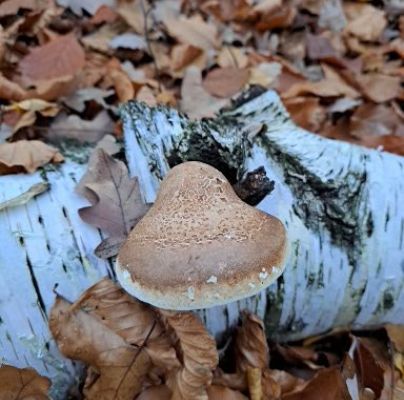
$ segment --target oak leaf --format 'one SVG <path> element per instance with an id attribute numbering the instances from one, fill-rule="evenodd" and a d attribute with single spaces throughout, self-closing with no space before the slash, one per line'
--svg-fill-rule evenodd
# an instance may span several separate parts
<path id="1" fill-rule="evenodd" d="M 0 399 L 21 400 L 26 400 L 30 399 L 35 400 L 45 400 L 49 399 L 47 393 L 50 386 L 50 380 L 39 375 L 34 369 L 28 368 L 20 369 L 5 364 L 0 366 Z"/>
<path id="2" fill-rule="evenodd" d="M 207 387 L 212 383 L 213 371 L 218 363 L 218 355 L 215 340 L 207 333 L 206 329 L 200 319 L 192 313 L 188 312 L 174 312 L 158 310 L 165 318 L 167 324 L 173 331 L 178 340 L 178 346 L 181 353 L 183 366 L 175 372 L 170 375 L 166 385 L 173 391 L 172 400 L 208 400 Z"/>
<path id="3" fill-rule="evenodd" d="M 79 214 L 84 221 L 101 229 L 113 236 L 127 236 L 130 231 L 133 227 L 143 216 L 150 207 L 143 202 L 137 178 L 130 178 L 126 167 L 124 163 L 114 159 L 101 149 L 97 150 L 97 161 L 94 166 L 94 171 L 97 171 L 94 181 L 86 184 L 86 188 L 91 194 L 86 197 L 91 201 L 97 200 L 93 205 L 80 209 Z"/>
<path id="4" fill-rule="evenodd" d="M 34 140 L 30 141 L 26 140 L 21 140 L 16 142 L 0 144 L 0 175 L 23 172 L 24 171 L 32 173 L 42 166 L 50 162 L 55 163 L 59 163 L 63 161 L 63 157 L 56 148 L 50 146 L 40 141 Z"/>
<path id="5" fill-rule="evenodd" d="M 249 73 L 246 69 L 242 69 L 233 67 L 229 67 L 225 68 L 218 68 L 213 70 L 209 72 L 203 82 L 203 86 L 207 92 L 214 96 L 222 98 L 227 98 L 232 96 L 239 92 L 247 84 L 249 77 Z"/>
<path id="6" fill-rule="evenodd" d="M 85 66 L 85 55 L 84 51 L 74 36 L 70 34 L 64 36 L 60 36 L 54 39 L 45 45 L 34 48 L 31 52 L 20 61 L 19 66 L 21 73 L 26 80 L 32 82 L 74 75 L 80 71 Z"/>

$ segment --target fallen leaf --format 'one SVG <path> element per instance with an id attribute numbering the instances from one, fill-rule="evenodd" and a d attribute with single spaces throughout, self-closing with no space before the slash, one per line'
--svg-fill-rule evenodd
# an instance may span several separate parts
<path id="1" fill-rule="evenodd" d="M 401 77 L 395 77 L 378 73 L 370 73 L 368 74 L 360 74 L 356 75 L 354 79 L 356 80 L 361 90 L 366 97 L 373 101 L 377 103 L 382 103 L 393 99 L 399 97 L 400 92 L 401 88 Z"/>
<path id="2" fill-rule="evenodd" d="M 242 48 L 231 46 L 223 46 L 219 53 L 217 57 L 217 62 L 219 66 L 223 68 L 232 67 L 239 68 L 243 68 L 247 67 L 248 63 L 248 58 Z"/>
<path id="3" fill-rule="evenodd" d="M 208 73 L 206 77 L 203 81 L 203 86 L 206 91 L 212 95 L 218 97 L 223 98 L 227 98 L 232 96 L 239 92 L 247 84 L 249 77 L 249 73 L 246 69 L 242 69 L 231 67 L 225 68 L 218 68 L 213 70 Z"/>
<path id="4" fill-rule="evenodd" d="M 75 37 L 70 34 L 64 36 L 60 36 L 45 45 L 34 48 L 31 52 L 20 61 L 19 66 L 21 72 L 24 78 L 31 82 L 74 75 L 80 71 L 85 66 L 85 53 Z"/>
<path id="5" fill-rule="evenodd" d="M 28 368 L 20 369 L 4 364 L 0 366 L 0 398 L 6 400 L 45 400 L 49 399 L 47 394 L 51 383 L 48 379 L 39 375 L 34 369 Z"/>
<path id="6" fill-rule="evenodd" d="M 338 367 L 333 367 L 331 368 L 323 369 L 318 371 L 313 378 L 308 381 L 303 387 L 295 391 L 286 394 L 282 396 L 282 400 L 311 400 L 315 399 L 328 400 L 352 400 Z"/>
<path id="7" fill-rule="evenodd" d="M 60 109 L 56 103 L 51 103 L 41 99 L 30 98 L 30 99 L 20 101 L 4 107 L 5 111 L 13 110 L 23 112 L 27 111 L 38 112 L 45 116 L 56 116 Z"/>
<path id="8" fill-rule="evenodd" d="M 147 5 L 141 0 L 135 0 L 132 2 L 120 2 L 118 7 L 116 11 L 126 22 L 130 27 L 134 29 L 136 33 L 144 35 L 145 31 L 145 26 L 149 27 L 153 25 L 153 21 L 152 16 Z"/>
<path id="9" fill-rule="evenodd" d="M 279 385 L 281 390 L 281 394 L 284 395 L 292 391 L 296 391 L 300 388 L 305 384 L 304 380 L 293 375 L 283 370 L 278 370 L 270 369 L 265 371 L 265 374 L 267 374 Z"/>
<path id="10" fill-rule="evenodd" d="M 369 4 L 351 3 L 346 3 L 344 6 L 345 13 L 348 19 L 348 23 L 345 28 L 345 32 L 353 35 L 364 41 L 375 41 L 379 39 L 387 24 L 385 12 Z"/>
<path id="11" fill-rule="evenodd" d="M 275 82 L 282 72 L 282 65 L 277 62 L 265 62 L 257 65 L 250 69 L 250 73 L 249 82 L 250 85 L 259 85 L 264 87 L 268 87 Z"/>
<path id="12" fill-rule="evenodd" d="M 32 186 L 26 191 L 17 196 L 0 203 L 0 211 L 1 211 L 7 208 L 17 207 L 25 204 L 29 202 L 33 198 L 49 189 L 49 184 L 45 182 L 40 182 Z"/>
<path id="13" fill-rule="evenodd" d="M 94 32 L 82 37 L 81 41 L 85 48 L 95 50 L 99 52 L 103 53 L 107 55 L 111 55 L 112 51 L 110 45 L 111 40 L 120 33 L 120 25 L 117 23 L 113 23 L 109 24 L 105 24 Z"/>
<path id="14" fill-rule="evenodd" d="M 35 171 L 40 167 L 50 162 L 55 163 L 59 163 L 63 161 L 63 157 L 56 148 L 47 145 L 40 141 L 34 140 L 30 141 L 26 140 L 21 140 L 16 142 L 0 144 L 0 175 L 17 173 L 25 171 L 31 173 Z"/>
<path id="15" fill-rule="evenodd" d="M 161 386 L 156 386 L 148 388 L 143 391 L 139 395 L 136 399 L 137 400 L 171 400 L 172 393 L 169 388 L 165 385 L 159 385 Z"/>
<path id="16" fill-rule="evenodd" d="M 327 108 L 328 113 L 343 113 L 347 111 L 351 110 L 359 106 L 363 102 L 360 100 L 352 99 L 344 97 L 343 98 L 337 99 L 332 105 Z"/>
<path id="17" fill-rule="evenodd" d="M 308 34 L 306 37 L 307 55 L 311 60 L 326 60 L 338 58 L 338 54 L 332 45 L 331 41 L 325 36 Z"/>
<path id="18" fill-rule="evenodd" d="M 321 97 L 336 97 L 345 96 L 349 98 L 356 98 L 361 95 L 351 86 L 346 83 L 340 75 L 331 68 L 325 65 L 323 65 L 325 76 L 321 81 L 315 82 L 310 82 L 310 81 L 293 84 L 286 92 L 282 94 L 282 97 L 286 99 L 309 93 Z"/>
<path id="19" fill-rule="evenodd" d="M 255 28 L 259 31 L 264 31 L 271 30 L 279 28 L 286 28 L 290 26 L 293 22 L 296 16 L 297 12 L 295 7 L 287 5 L 283 5 L 282 7 L 261 15 L 259 21 L 255 24 Z"/>
<path id="20" fill-rule="evenodd" d="M 357 108 L 350 118 L 349 128 L 350 134 L 359 139 L 367 138 L 373 136 L 378 136 L 393 135 L 397 134 L 402 124 L 401 119 L 396 114 L 391 107 L 383 104 L 379 104 L 365 103 Z"/>
<path id="21" fill-rule="evenodd" d="M 193 65 L 197 67 L 202 70 L 206 68 L 207 58 L 205 51 L 199 48 L 186 44 L 179 44 L 174 46 L 171 52 L 170 59 L 170 65 L 171 75 L 175 77 L 182 77 L 189 66 Z"/>
<path id="22" fill-rule="evenodd" d="M 112 9 L 106 5 L 105 4 L 100 6 L 91 18 L 90 21 L 91 24 L 98 25 L 104 23 L 111 23 L 115 22 L 118 17 L 118 14 Z"/>
<path id="23" fill-rule="evenodd" d="M 9 80 L 3 76 L 1 74 L 0 77 L 0 96 L 3 100 L 20 101 L 28 97 L 28 95 L 27 91 L 22 88 L 21 86 L 14 82 Z"/>
<path id="24" fill-rule="evenodd" d="M 340 0 L 335 0 L 320 2 L 316 0 L 317 5 L 319 8 L 317 12 L 319 13 L 318 25 L 323 28 L 329 29 L 335 32 L 339 32 L 343 30 L 347 23 L 343 8 Z"/>
<path id="25" fill-rule="evenodd" d="M 97 162 L 94 168 L 98 171 L 97 179 L 93 182 L 86 184 L 86 188 L 94 194 L 89 199 L 97 197 L 97 203 L 79 210 L 80 217 L 86 222 L 99 228 L 113 236 L 127 236 L 130 231 L 133 227 L 143 216 L 150 207 L 143 202 L 137 178 L 129 178 L 128 171 L 124 163 L 114 159 L 101 149 L 97 150 Z"/>
<path id="26" fill-rule="evenodd" d="M 207 332 L 199 317 L 192 313 L 188 312 L 175 312 L 160 310 L 159 311 L 173 331 L 178 339 L 178 344 L 181 350 L 183 361 L 183 366 L 168 378 L 167 385 L 173 391 L 172 399 L 181 400 L 195 399 L 196 400 L 207 400 L 207 387 L 212 383 L 213 371 L 216 367 L 218 362 L 218 355 L 215 341 Z"/>
<path id="27" fill-rule="evenodd" d="M 288 112 L 291 116 L 293 121 L 299 126 L 309 131 L 314 132 L 318 132 L 321 128 L 327 116 L 325 108 L 321 106 L 318 98 L 310 97 L 296 97 L 287 99 L 283 102 Z"/>
<path id="28" fill-rule="evenodd" d="M 108 327 L 98 315 L 89 313 L 81 304 L 82 300 L 72 304 L 58 296 L 51 310 L 49 324 L 52 334 L 58 345 L 59 349 L 63 355 L 72 359 L 79 360 L 92 367 L 96 373 L 87 377 L 83 390 L 86 399 L 92 400 L 101 398 L 107 400 L 132 400 L 141 390 L 144 381 L 152 362 L 141 344 L 140 347 L 131 345 L 122 337 L 112 329 Z M 122 319 L 122 315 L 117 322 Z M 130 318 L 134 317 L 133 313 Z"/>
<path id="29" fill-rule="evenodd" d="M 46 135 L 49 140 L 57 142 L 66 139 L 73 139 L 83 143 L 87 142 L 90 143 L 95 143 L 107 134 L 113 133 L 114 123 L 105 110 L 104 110 L 91 120 L 84 120 L 77 115 L 71 114 L 70 115 L 63 113 L 58 116 L 51 124 Z"/>
<path id="30" fill-rule="evenodd" d="M 220 44 L 220 40 L 218 38 L 218 32 L 216 26 L 213 24 L 206 23 L 199 15 L 189 18 L 187 18 L 182 15 L 178 18 L 174 18 L 168 17 L 163 19 L 163 22 L 171 36 L 175 38 L 181 43 L 188 44 L 198 48 L 206 50 L 206 51 L 219 48 Z"/>
<path id="31" fill-rule="evenodd" d="M 257 368 L 262 370 L 269 366 L 269 351 L 263 323 L 257 316 L 247 313 L 243 313 L 241 328 L 238 328 L 236 336 L 235 348 L 236 360 L 236 364 L 238 369 L 244 372 L 250 367 Z"/>
<path id="32" fill-rule="evenodd" d="M 393 344 L 395 349 L 399 352 L 404 353 L 404 325 L 397 325 L 387 324 L 385 327 L 386 330 L 390 340 Z"/>
<path id="33" fill-rule="evenodd" d="M 190 118 L 195 119 L 214 116 L 219 110 L 229 103 L 227 99 L 219 99 L 214 97 L 207 93 L 203 87 L 202 82 L 201 71 L 196 67 L 192 66 L 187 69 L 182 83 L 181 92 L 181 100 L 180 107 L 183 112 L 187 114 Z"/>
<path id="34" fill-rule="evenodd" d="M 360 142 L 361 145 L 371 148 L 375 148 L 384 151 L 404 156 L 404 136 L 384 135 L 385 136 L 378 137 L 370 136 L 372 137 L 363 138 Z"/>
<path id="35" fill-rule="evenodd" d="M 259 368 L 247 367 L 246 373 L 249 392 L 250 398 L 252 400 L 260 400 L 263 398 L 262 381 L 262 370 Z"/>
<path id="36" fill-rule="evenodd" d="M 136 95 L 136 99 L 137 101 L 146 103 L 149 107 L 154 107 L 157 105 L 157 101 L 152 90 L 147 86 L 145 85 L 138 91 Z"/>
<path id="37" fill-rule="evenodd" d="M 117 255 L 122 245 L 126 241 L 126 236 L 114 236 L 102 240 L 102 242 L 95 248 L 94 253 L 98 258 L 104 259 L 108 259 Z"/>
<path id="38" fill-rule="evenodd" d="M 0 18 L 7 16 L 13 16 L 19 13 L 17 12 L 22 9 L 27 10 L 36 10 L 40 5 L 39 1 L 33 0 L 6 0 L 0 4 Z"/>
<path id="39" fill-rule="evenodd" d="M 212 385 L 207 388 L 208 399 L 211 400 L 248 400 L 248 398 L 244 396 L 244 395 L 237 391 L 232 390 L 226 387 L 216 385 Z"/>
<path id="40" fill-rule="evenodd" d="M 120 102 L 125 102 L 133 99 L 135 95 L 135 91 L 131 81 L 127 74 L 123 71 L 118 62 L 113 62 L 116 60 L 112 60 L 109 64 L 107 70 L 108 77 L 111 79 L 117 95 Z"/>

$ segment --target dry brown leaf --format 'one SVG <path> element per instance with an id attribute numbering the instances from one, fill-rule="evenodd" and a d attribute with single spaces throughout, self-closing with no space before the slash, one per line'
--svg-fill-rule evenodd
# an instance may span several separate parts
<path id="1" fill-rule="evenodd" d="M 23 99 L 27 98 L 28 94 L 26 90 L 25 90 L 15 82 L 9 80 L 2 75 L 0 75 L 0 98 L 4 100 L 19 101 L 23 100 Z"/>
<path id="2" fill-rule="evenodd" d="M 136 399 L 137 400 L 171 400 L 172 393 L 171 392 L 169 388 L 165 385 L 159 385 L 161 386 L 156 386 L 148 388 L 141 393 Z"/>
<path id="3" fill-rule="evenodd" d="M 360 87 L 364 95 L 371 100 L 377 103 L 382 103 L 393 99 L 399 97 L 400 92 L 401 88 L 401 77 L 395 77 L 378 73 L 370 73 L 368 74 L 355 75 L 355 79 Z"/>
<path id="4" fill-rule="evenodd" d="M 34 48 L 28 55 L 23 58 L 19 64 L 20 71 L 25 79 L 32 82 L 74 75 L 80 71 L 85 66 L 85 53 L 75 37 L 70 34 L 64 36 L 60 36 L 45 45 Z"/>
<path id="5" fill-rule="evenodd" d="M 218 68 L 213 70 L 209 72 L 203 82 L 203 86 L 206 91 L 212 95 L 218 97 L 223 98 L 227 98 L 232 96 L 239 92 L 247 83 L 249 78 L 249 74 L 248 70 L 231 67 L 225 68 Z"/>
<path id="6" fill-rule="evenodd" d="M 344 6 L 344 10 L 349 21 L 345 29 L 345 32 L 353 35 L 364 41 L 375 41 L 379 39 L 387 24 L 385 12 L 369 4 L 351 3 L 346 3 Z"/>
<path id="7" fill-rule="evenodd" d="M 385 327 L 386 330 L 390 340 L 393 343 L 395 350 L 401 353 L 404 353 L 404 325 L 397 325 L 387 324 Z"/>
<path id="8" fill-rule="evenodd" d="M 83 391 L 88 400 L 102 399 L 109 400 L 132 400 L 141 391 L 142 385 L 151 366 L 151 360 L 143 348 L 130 345 L 117 333 L 106 325 L 98 315 L 90 314 L 82 305 L 80 301 L 73 304 L 69 303 L 58 296 L 50 314 L 49 327 L 63 355 L 72 359 L 79 360 L 92 367 L 95 373 L 88 375 Z"/>
<path id="9" fill-rule="evenodd" d="M 244 52 L 243 48 L 240 48 L 232 46 L 223 46 L 219 53 L 217 57 L 217 62 L 220 67 L 224 68 L 228 67 L 243 68 L 247 67 L 248 63 L 248 58 Z"/>
<path id="10" fill-rule="evenodd" d="M 132 2 L 119 2 L 119 5 L 116 11 L 125 21 L 128 25 L 134 29 L 136 33 L 144 35 L 145 31 L 145 24 L 146 22 L 145 13 L 147 17 L 147 25 L 148 27 L 152 26 L 153 22 L 151 13 L 147 12 L 149 8 L 146 3 L 142 0 L 135 0 Z"/>
<path id="11" fill-rule="evenodd" d="M 61 97 L 68 96 L 76 90 L 78 83 L 78 77 L 70 75 L 46 80 L 41 80 L 35 81 L 34 85 L 33 96 L 48 101 L 57 100 Z"/>
<path id="12" fill-rule="evenodd" d="M 167 17 L 163 19 L 163 22 L 171 36 L 175 38 L 181 43 L 188 44 L 206 51 L 213 49 L 218 49 L 220 45 L 220 41 L 218 38 L 218 32 L 216 27 L 214 24 L 210 24 L 204 21 L 199 15 L 189 18 L 187 18 L 182 15 L 178 18 Z"/>
<path id="13" fill-rule="evenodd" d="M 309 93 L 321 97 L 336 97 L 345 96 L 351 98 L 356 98 L 360 96 L 360 94 L 343 80 L 340 75 L 331 68 L 325 65 L 323 65 L 325 76 L 321 81 L 315 82 L 308 82 L 297 83 L 291 86 L 282 96 L 284 99 L 295 97 Z"/>
<path id="14" fill-rule="evenodd" d="M 299 126 L 312 132 L 318 132 L 321 128 L 323 124 L 327 117 L 325 108 L 321 106 L 318 98 L 310 97 L 297 97 L 293 98 L 287 99 L 284 102 L 285 107 L 291 116 L 293 121 Z"/>
<path id="15" fill-rule="evenodd" d="M 145 85 L 137 92 L 136 96 L 136 100 L 140 102 L 144 102 L 146 104 L 150 107 L 153 107 L 157 105 L 157 101 L 155 96 L 153 92 L 149 87 Z"/>
<path id="16" fill-rule="evenodd" d="M 125 102 L 133 99 L 135 95 L 135 91 L 131 81 L 127 74 L 122 70 L 117 60 L 112 60 L 108 65 L 107 73 L 109 77 L 112 81 L 114 87 L 118 98 L 120 102 Z"/>
<path id="17" fill-rule="evenodd" d="M 101 5 L 94 14 L 89 21 L 92 24 L 96 25 L 104 23 L 111 23 L 115 22 L 118 17 L 118 14 L 112 9 L 109 6 L 105 5 Z"/>
<path id="18" fill-rule="evenodd" d="M 192 66 L 187 69 L 182 83 L 181 92 L 181 101 L 180 105 L 181 111 L 185 112 L 191 119 L 196 119 L 206 117 L 212 117 L 222 108 L 229 103 L 229 99 L 219 99 L 214 97 L 207 93 L 203 87 L 202 82 L 201 71 L 196 67 Z"/>
<path id="19" fill-rule="evenodd" d="M 170 65 L 170 72 L 172 76 L 177 77 L 182 77 L 189 66 L 193 65 L 197 67 L 202 70 L 204 70 L 206 66 L 207 62 L 207 57 L 205 51 L 199 48 L 186 44 L 179 44 L 174 46 L 171 52 Z"/>
<path id="20" fill-rule="evenodd" d="M 352 400 L 340 371 L 337 367 L 330 368 L 319 370 L 313 378 L 306 383 L 303 387 L 282 396 L 282 400 L 311 400 L 315 399 L 328 400 Z"/>
<path id="21" fill-rule="evenodd" d="M 107 134 L 113 133 L 114 127 L 114 123 L 107 112 L 104 110 L 99 113 L 91 120 L 85 120 L 79 117 L 78 115 L 61 113 L 51 124 L 47 133 L 47 137 L 49 140 L 57 142 L 66 139 L 73 139 L 78 141 L 81 143 L 96 143 Z"/>
<path id="22" fill-rule="evenodd" d="M 304 380 L 293 375 L 287 372 L 282 370 L 277 370 L 271 369 L 265 371 L 264 376 L 268 376 L 279 385 L 281 390 L 281 394 L 283 395 L 296 390 L 301 387 L 305 384 Z"/>
<path id="23" fill-rule="evenodd" d="M 297 14 L 296 8 L 294 6 L 284 5 L 277 9 L 261 15 L 259 21 L 254 25 L 258 31 L 264 31 L 271 30 L 279 28 L 286 28 L 290 26 L 293 22 Z"/>
<path id="24" fill-rule="evenodd" d="M 39 9 L 41 4 L 39 1 L 35 0 L 6 0 L 0 4 L 0 18 L 7 16 L 17 15 L 18 11 L 22 9 L 27 10 L 35 10 Z"/>
<path id="25" fill-rule="evenodd" d="M 249 399 L 239 392 L 234 390 L 232 390 L 226 387 L 216 385 L 212 385 L 207 388 L 208 399 L 211 400 L 247 400 Z"/>
<path id="26" fill-rule="evenodd" d="M 7 200 L 0 203 L 0 211 L 1 211 L 7 208 L 11 208 L 20 206 L 28 203 L 31 199 L 48 190 L 50 186 L 47 182 L 41 182 L 31 186 L 28 190 L 12 198 Z"/>
<path id="27" fill-rule="evenodd" d="M 25 171 L 31 173 L 35 172 L 40 167 L 50 162 L 55 163 L 59 163 L 63 161 L 63 157 L 56 148 L 47 145 L 40 141 L 34 140 L 30 141 L 26 140 L 21 140 L 16 142 L 0 144 L 0 175 L 16 173 Z"/>
<path id="28" fill-rule="evenodd" d="M 334 48 L 331 42 L 327 37 L 320 35 L 315 35 L 309 34 L 306 36 L 307 56 L 312 60 L 330 60 L 338 58 L 338 53 Z"/>
<path id="29" fill-rule="evenodd" d="M 381 104 L 365 103 L 357 108 L 350 118 L 349 131 L 351 135 L 359 139 L 365 139 L 370 137 L 390 135 L 398 134 L 399 130 L 402 125 L 402 121 L 393 110 L 391 107 Z"/>
<path id="30" fill-rule="evenodd" d="M 164 317 L 167 323 L 172 329 L 178 339 L 178 345 L 182 354 L 183 366 L 176 372 L 170 375 L 167 384 L 173 393 L 172 400 L 208 400 L 207 387 L 212 383 L 213 371 L 217 367 L 218 359 L 218 355 L 215 341 L 207 332 L 199 317 L 189 312 L 174 312 L 159 310 Z"/>
<path id="31" fill-rule="evenodd" d="M 262 384 L 262 370 L 259 368 L 247 367 L 246 373 L 248 386 L 249 390 L 250 399 L 253 400 L 262 400 L 263 395 Z"/>
<path id="32" fill-rule="evenodd" d="M 20 369 L 4 364 L 0 366 L 0 399 L 7 400 L 45 400 L 49 399 L 47 393 L 51 383 L 48 379 L 39 375 L 34 369 L 28 368 Z"/>
<path id="33" fill-rule="evenodd" d="M 133 227 L 143 216 L 150 207 L 143 202 L 138 183 L 137 178 L 129 178 L 128 171 L 124 163 L 114 159 L 101 149 L 97 150 L 97 162 L 94 168 L 98 173 L 96 179 L 92 182 L 86 184 L 86 189 L 92 192 L 92 196 L 87 196 L 89 201 L 93 201 L 95 195 L 97 199 L 97 203 L 79 210 L 80 217 L 86 222 L 99 228 L 113 236 L 120 237 L 127 236 L 130 231 Z"/>

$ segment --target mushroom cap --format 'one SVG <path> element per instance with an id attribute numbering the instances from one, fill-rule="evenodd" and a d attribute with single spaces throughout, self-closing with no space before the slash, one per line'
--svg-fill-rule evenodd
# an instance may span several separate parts
<path id="1" fill-rule="evenodd" d="M 282 274 L 284 266 L 286 239 L 285 228 L 278 219 L 254 208 L 240 200 L 223 174 L 211 166 L 198 162 L 188 162 L 177 165 L 169 172 L 162 183 L 155 203 L 131 232 L 118 254 L 116 268 L 118 280 L 126 291 L 141 300 L 163 309 L 186 310 L 205 308 L 228 303 L 254 295 L 268 286 Z"/>

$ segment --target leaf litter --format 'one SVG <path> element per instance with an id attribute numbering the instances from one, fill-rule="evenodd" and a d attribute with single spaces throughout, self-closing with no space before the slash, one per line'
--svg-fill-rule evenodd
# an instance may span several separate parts
<path id="1" fill-rule="evenodd" d="M 44 144 L 42 140 L 58 143 L 66 138 L 98 144 L 90 159 L 88 172 L 76 190 L 91 203 L 80 212 L 83 219 L 110 235 L 97 249 L 95 254 L 107 258 L 115 255 L 128 232 L 149 208 L 142 198 L 136 178 L 129 178 L 125 163 L 111 157 L 120 150 L 110 133 L 119 139 L 121 132 L 117 111 L 118 104 L 133 98 L 151 105 L 169 104 L 197 119 L 214 115 L 242 91 L 256 85 L 277 90 L 296 124 L 318 134 L 404 155 L 402 70 L 404 21 L 386 2 L 326 2 L 273 0 L 225 2 L 215 0 L 152 2 L 145 0 L 79 2 L 75 0 L 41 1 L 3 1 L 0 5 L 0 96 L 2 100 L 2 136 L 7 142 L 0 144 L 0 174 L 32 172 L 49 163 L 59 163 L 64 159 L 58 149 Z M 337 332 L 300 343 L 286 344 L 267 342 L 262 321 L 250 314 L 245 314 L 228 347 L 219 351 L 198 317 L 188 313 L 167 313 L 145 305 L 128 296 L 110 280 L 104 279 L 88 290 L 73 305 L 58 295 L 49 325 L 64 356 L 83 361 L 88 367 L 83 391 L 85 398 L 154 399 L 333 399 L 358 398 L 404 399 L 402 326 L 390 326 L 375 332 Z M 2 366 L 0 370 L 0 397 L 46 399 L 50 382 L 31 370 Z M 35 190 L 22 196 L 21 204 L 36 194 Z"/>

